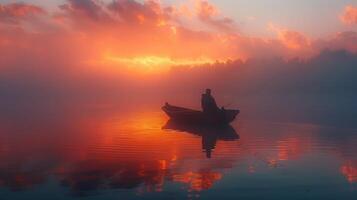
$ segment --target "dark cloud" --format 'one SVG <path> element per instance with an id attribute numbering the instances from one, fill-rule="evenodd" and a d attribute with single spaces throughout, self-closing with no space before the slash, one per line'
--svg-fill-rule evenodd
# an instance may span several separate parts
<path id="1" fill-rule="evenodd" d="M 352 52 L 357 53 L 357 33 L 353 31 L 348 31 L 346 32 L 342 32 L 338 33 L 333 37 L 328 40 L 319 40 L 315 42 L 315 45 L 320 49 L 328 48 L 331 49 L 336 50 L 340 50 L 344 49 L 349 51 Z"/>
<path id="2" fill-rule="evenodd" d="M 108 4 L 95 0 L 68 0 L 68 3 L 60 6 L 61 10 L 65 13 L 62 14 L 66 16 L 71 20 L 82 24 L 89 21 L 98 25 L 104 25 L 109 21 L 111 26 L 117 26 L 131 24 L 136 25 L 163 26 L 167 25 L 169 19 L 172 11 L 169 7 L 162 7 L 158 2 L 154 1 L 146 1 L 142 3 L 136 1 L 130 0 L 114 0 Z"/>
<path id="3" fill-rule="evenodd" d="M 95 0 L 68 0 L 68 3 L 60 6 L 60 9 L 64 11 L 71 16 L 75 18 L 94 20 L 98 21 L 104 19 L 108 18 L 107 14 L 102 6 L 99 1 Z"/>
<path id="4" fill-rule="evenodd" d="M 121 21 L 129 23 L 137 23 L 141 24 L 148 23 L 159 25 L 160 21 L 160 19 L 162 23 L 166 23 L 168 16 L 166 16 L 166 12 L 157 2 L 153 1 L 147 1 L 143 3 L 144 4 L 135 1 L 129 0 L 123 0 L 119 1 L 117 0 L 109 4 L 108 7 L 116 16 L 118 16 Z"/>
<path id="5" fill-rule="evenodd" d="M 36 16 L 45 14 L 47 12 L 40 7 L 33 5 L 22 3 L 10 3 L 12 4 L 1 5 L 0 3 L 0 22 L 11 23 L 18 23 L 22 20 L 25 20 Z"/>

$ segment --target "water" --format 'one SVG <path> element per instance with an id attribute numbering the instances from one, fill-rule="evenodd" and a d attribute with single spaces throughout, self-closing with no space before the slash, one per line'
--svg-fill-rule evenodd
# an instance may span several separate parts
<path id="1" fill-rule="evenodd" d="M 169 123 L 167 118 L 159 109 L 147 109 L 141 111 L 97 108 L 86 112 L 75 112 L 71 109 L 60 112 L 47 113 L 36 116 L 29 113 L 11 118 L 3 118 L 0 128 L 0 199 L 5 200 L 28 199 L 181 199 L 357 199 L 357 129 L 316 124 L 261 120 L 253 120 L 242 115 L 228 129 L 220 130 L 193 129 L 189 127 L 178 127 Z M 226 137 L 218 137 L 215 132 L 226 133 Z M 97 110 L 108 110 L 101 113 Z M 205 133 L 205 138 L 199 135 Z"/>

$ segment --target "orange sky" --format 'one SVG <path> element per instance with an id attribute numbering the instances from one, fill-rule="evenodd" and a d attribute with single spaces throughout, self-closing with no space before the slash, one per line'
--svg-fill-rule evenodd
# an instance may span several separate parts
<path id="1" fill-rule="evenodd" d="M 154 71 L 174 65 L 198 65 L 206 63 L 224 62 L 229 59 L 238 59 L 280 57 L 288 58 L 297 57 L 307 58 L 317 54 L 324 48 L 343 49 L 353 52 L 357 52 L 357 33 L 353 31 L 333 33 L 327 38 L 312 39 L 298 30 L 290 30 L 270 22 L 267 26 L 267 31 L 276 34 L 273 38 L 254 37 L 243 33 L 244 31 L 235 20 L 226 15 L 216 6 L 208 1 L 197 0 L 178 5 L 163 5 L 157 1 L 151 0 L 142 2 L 136 1 L 114 1 L 110 3 L 105 3 L 95 0 L 86 1 L 68 0 L 53 10 L 47 10 L 39 6 L 28 3 L 16 3 L 0 4 L 0 52 L 8 58 L 0 63 L 1 68 L 7 67 L 15 62 L 19 56 L 24 55 L 31 58 L 31 62 L 35 63 L 37 59 L 46 59 L 53 62 L 66 62 L 75 63 L 84 68 L 93 67 L 101 69 L 108 67 L 112 69 L 127 67 L 137 69 L 141 71 Z M 346 10 L 341 10 L 340 21 L 353 28 L 356 26 L 356 7 L 346 4 Z"/>

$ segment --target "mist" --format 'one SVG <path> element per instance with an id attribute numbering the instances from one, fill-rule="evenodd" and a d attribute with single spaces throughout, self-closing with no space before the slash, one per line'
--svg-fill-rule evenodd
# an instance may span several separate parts
<path id="1" fill-rule="evenodd" d="M 72 116 L 74 111 L 80 113 L 89 109 L 137 109 L 147 107 L 158 110 L 165 102 L 200 109 L 200 96 L 205 88 L 211 88 L 220 106 L 228 107 L 239 107 L 246 118 L 286 120 L 293 122 L 301 120 L 311 123 L 323 123 L 342 126 L 352 126 L 356 115 L 356 96 L 357 82 L 354 77 L 357 73 L 357 55 L 343 50 L 336 51 L 330 50 L 324 50 L 319 55 L 307 60 L 299 59 L 288 60 L 281 58 L 238 60 L 192 67 L 188 66 L 180 66 L 172 67 L 169 71 L 156 74 L 144 75 L 130 71 L 121 70 L 107 72 L 86 70 L 77 70 L 84 67 L 73 66 L 69 63 L 51 63 L 46 59 L 26 65 L 27 71 L 24 67 L 16 66 L 22 70 L 15 71 L 16 67 L 1 74 L 1 84 L 0 88 L 2 96 L 0 103 L 3 118 L 16 117 L 26 115 L 41 115 L 45 116 L 51 113 L 55 115 L 64 114 L 70 110 Z M 47 64 L 52 66 L 46 69 Z M 40 68 L 47 70 L 38 70 Z"/>

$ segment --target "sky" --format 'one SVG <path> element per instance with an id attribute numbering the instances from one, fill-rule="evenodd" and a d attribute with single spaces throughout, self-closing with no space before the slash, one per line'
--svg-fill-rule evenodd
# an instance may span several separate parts
<path id="1" fill-rule="evenodd" d="M 347 41 L 355 38 L 357 29 L 356 23 L 357 7 L 356 2 L 351 0 L 327 1 L 318 0 L 310 1 L 287 1 L 277 0 L 247 1 L 187 0 L 183 1 L 167 0 L 160 1 L 156 0 L 57 0 L 49 1 L 29 0 L 25 1 L 11 0 L 1 0 L 0 21 L 4 30 L 17 32 L 21 30 L 29 36 L 35 36 L 50 37 L 49 32 L 58 34 L 71 41 L 71 46 L 81 47 L 82 52 L 95 48 L 98 52 L 90 52 L 96 55 L 88 55 L 86 62 L 99 63 L 104 61 L 93 57 L 105 54 L 106 60 L 122 63 L 143 64 L 161 63 L 167 65 L 175 64 L 173 60 L 180 60 L 179 64 L 199 64 L 218 60 L 237 59 L 245 60 L 254 57 L 269 57 L 273 56 L 292 57 L 306 57 L 314 55 L 324 48 L 344 48 L 350 51 L 355 51 L 354 41 Z M 79 35 L 86 38 L 94 44 L 87 48 L 73 41 Z M 102 47 L 94 47 L 96 42 Z"/>
<path id="2" fill-rule="evenodd" d="M 346 5 L 357 5 L 357 0 L 303 0 L 299 1 L 287 0 L 261 0 L 257 1 L 237 0 L 210 0 L 209 2 L 217 6 L 221 13 L 235 20 L 243 28 L 241 28 L 244 33 L 260 36 L 271 36 L 272 34 L 267 31 L 267 23 L 274 23 L 290 29 L 302 31 L 312 37 L 327 36 L 334 32 L 339 31 L 356 30 L 356 27 L 350 27 L 340 23 L 339 16 Z M 28 0 L 24 1 L 12 0 L 1 0 L 0 2 L 8 3 L 11 2 L 30 2 L 36 5 L 47 7 L 49 9 L 56 9 L 60 4 L 64 4 L 65 0 L 50 0 L 46 1 L 38 0 Z M 161 0 L 161 3 L 165 5 L 176 5 L 185 4 L 191 0 Z M 113 0 L 103 0 L 103 2 L 110 2 Z M 137 2 L 143 2 L 142 0 Z"/>
<path id="3" fill-rule="evenodd" d="M 211 0 L 210 2 L 217 6 L 225 15 L 231 17 L 241 25 L 243 33 L 267 36 L 272 34 L 267 33 L 266 25 L 269 23 L 274 23 L 290 29 L 304 32 L 312 37 L 325 36 L 337 31 L 348 30 L 354 28 L 347 27 L 340 23 L 338 16 L 346 5 L 356 5 L 357 3 L 355 0 L 304 0 L 297 1 L 291 0 L 260 0 L 256 1 L 236 0 Z M 168 1 L 177 3 L 183 1 Z"/>

